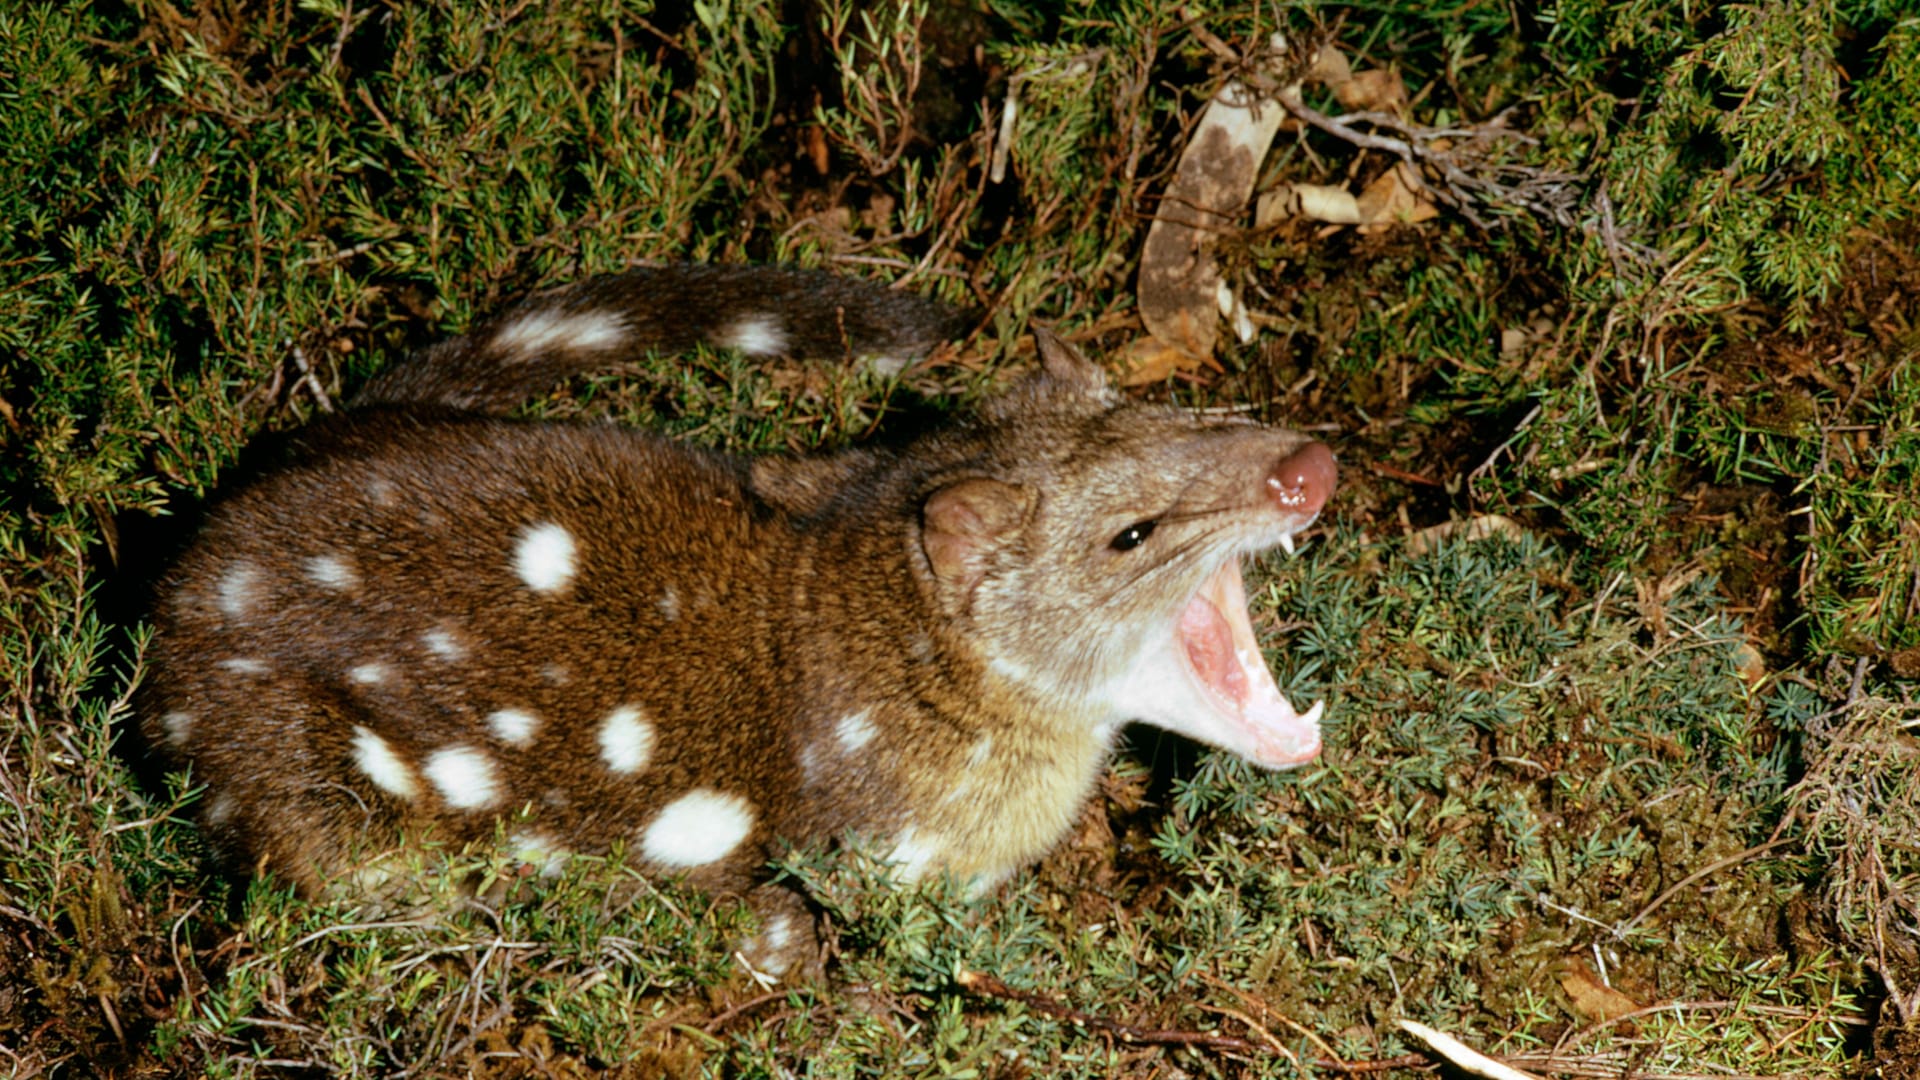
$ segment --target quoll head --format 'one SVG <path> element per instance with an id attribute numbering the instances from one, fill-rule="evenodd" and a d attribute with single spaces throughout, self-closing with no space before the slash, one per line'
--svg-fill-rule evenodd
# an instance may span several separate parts
<path id="1" fill-rule="evenodd" d="M 1098 367 L 1043 330 L 1039 337 L 1043 368 L 987 406 L 981 427 L 968 433 L 980 449 L 928 481 L 920 523 L 920 543 L 938 604 L 966 627 L 991 672 L 1044 694 L 1072 722 L 1108 726 L 1135 719 L 1176 731 L 1273 769 L 1301 764 L 1318 755 L 1320 704 L 1301 714 L 1279 692 L 1262 658 L 1248 618 L 1240 568 L 1241 557 L 1283 545 L 1316 520 L 1336 484 L 1337 466 L 1327 447 L 1295 432 L 1126 401 L 1110 389 Z"/>

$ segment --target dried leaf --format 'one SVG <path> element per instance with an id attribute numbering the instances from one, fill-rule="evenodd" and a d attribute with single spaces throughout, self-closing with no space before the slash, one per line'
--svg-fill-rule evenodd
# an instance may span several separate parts
<path id="1" fill-rule="evenodd" d="M 1262 163 L 1286 110 L 1235 79 L 1226 83 L 1208 104 L 1194 128 L 1175 175 L 1164 194 L 1143 251 L 1138 293 L 1141 315 L 1148 330 L 1158 341 L 1187 355 L 1186 367 L 1211 354 L 1217 337 L 1220 316 L 1217 301 L 1221 277 L 1213 252 L 1218 235 L 1241 220 Z"/>
<path id="2" fill-rule="evenodd" d="M 1518 540 L 1525 535 L 1525 528 L 1506 516 L 1488 514 L 1461 521 L 1449 521 L 1414 532 L 1407 538 L 1406 549 L 1410 555 L 1424 554 L 1438 546 L 1441 541 L 1451 538 L 1467 542 L 1477 542 L 1496 535 Z"/>
<path id="3" fill-rule="evenodd" d="M 1267 226 L 1285 217 L 1298 217 L 1335 224 L 1363 226 L 1416 223 L 1436 217 L 1439 211 L 1426 197 L 1424 184 L 1403 163 L 1377 177 L 1357 198 L 1340 186 L 1296 183 L 1280 185 L 1261 196 L 1256 213 L 1256 226 Z"/>
<path id="4" fill-rule="evenodd" d="M 1268 196 L 1275 197 L 1277 209 L 1285 215 L 1339 224 L 1362 224 L 1365 220 L 1358 202 L 1352 194 L 1340 186 L 1295 183 L 1280 185 L 1262 199 L 1262 207 L 1266 208 Z"/>
<path id="5" fill-rule="evenodd" d="M 1351 110 L 1374 110 L 1398 113 L 1407 105 L 1408 97 L 1404 82 L 1397 71 L 1390 69 L 1368 69 L 1352 73 L 1349 78 L 1339 83 L 1329 83 L 1341 105 Z"/>
<path id="6" fill-rule="evenodd" d="M 1352 71 L 1348 60 L 1339 49 L 1330 45 L 1323 45 L 1315 55 L 1313 62 L 1307 73 L 1308 77 L 1332 87 L 1336 87 L 1351 80 Z"/>
<path id="7" fill-rule="evenodd" d="M 803 139 L 805 152 L 808 160 L 818 175 L 825 176 L 830 174 L 831 166 L 828 143 L 824 129 L 817 125 L 809 125 L 804 130 Z"/>
<path id="8" fill-rule="evenodd" d="M 1292 199 L 1291 184 L 1282 184 L 1261 194 L 1256 201 L 1255 224 L 1256 229 L 1264 229 L 1295 215 L 1290 204 Z"/>
<path id="9" fill-rule="evenodd" d="M 1219 285 L 1218 296 L 1220 311 L 1232 327 L 1237 338 L 1243 344 L 1250 343 L 1256 335 L 1256 328 L 1248 311 L 1244 305 L 1238 290 L 1228 286 L 1223 280 Z"/>
<path id="10" fill-rule="evenodd" d="M 1119 380 L 1122 386 L 1136 386 L 1154 383 L 1164 380 L 1175 371 L 1189 369 L 1197 365 L 1197 360 L 1179 349 L 1148 335 L 1138 339 L 1119 350 L 1116 356 L 1120 370 Z"/>
<path id="11" fill-rule="evenodd" d="M 1763 654 L 1750 642 L 1744 642 L 1735 649 L 1733 657 L 1737 674 L 1749 688 L 1756 688 L 1768 676 L 1768 668 Z"/>
<path id="12" fill-rule="evenodd" d="M 1560 978 L 1561 987 L 1569 996 L 1573 1009 L 1587 1022 L 1610 1021 L 1640 1010 L 1641 1004 L 1622 992 L 1599 981 L 1583 960 L 1575 958 L 1567 966 Z"/>
<path id="13" fill-rule="evenodd" d="M 1372 181 L 1356 200 L 1363 224 L 1411 224 L 1438 217 L 1439 211 L 1425 196 L 1425 187 L 1418 176 L 1402 161 Z"/>

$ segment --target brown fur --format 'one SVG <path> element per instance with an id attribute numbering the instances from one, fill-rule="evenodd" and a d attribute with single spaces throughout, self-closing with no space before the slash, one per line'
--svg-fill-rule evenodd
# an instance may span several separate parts
<path id="1" fill-rule="evenodd" d="M 1121 687 L 1216 566 L 1305 526 L 1332 485 L 1331 458 L 1297 434 L 1121 401 L 1077 353 L 1043 337 L 1046 368 L 991 402 L 979 416 L 895 450 L 748 461 L 613 427 L 520 423 L 442 408 L 465 380 L 480 380 L 503 321 L 403 364 L 365 407 L 305 432 L 286 466 L 225 499 L 163 585 L 140 713 L 149 741 L 208 787 L 204 821 L 226 851 L 315 891 L 352 879 L 380 849 L 429 836 L 453 847 L 490 839 L 503 816 L 554 851 L 649 850 L 646 830 L 671 802 L 702 788 L 751 808 L 750 831 L 720 858 L 677 869 L 709 889 L 749 890 L 778 846 L 869 836 L 913 872 L 945 870 L 987 886 L 1047 851 L 1085 799 L 1127 708 Z M 574 543 L 570 577 L 543 590 L 516 563 L 519 541 L 540 524 L 561 525 Z M 653 732 L 646 763 L 628 773 L 612 770 L 599 742 L 610 713 L 632 708 Z M 1277 511 L 1267 479 L 1309 457 L 1310 508 Z M 365 732 L 377 736 L 412 787 L 403 797 L 365 764 Z M 447 787 L 432 780 L 431 757 L 452 747 L 485 764 Z M 503 738 L 487 718 L 508 708 L 539 720 L 523 743 Z M 530 366 L 571 371 L 583 363 L 560 343 Z M 1149 519 L 1157 527 L 1139 547 L 1120 551 L 1114 537 Z M 507 392 L 475 382 L 472 399 L 497 410 Z M 626 331 L 645 343 L 650 323 L 627 318 Z M 567 297 L 590 312 L 598 285 Z M 397 400 L 410 384 L 427 404 Z"/>

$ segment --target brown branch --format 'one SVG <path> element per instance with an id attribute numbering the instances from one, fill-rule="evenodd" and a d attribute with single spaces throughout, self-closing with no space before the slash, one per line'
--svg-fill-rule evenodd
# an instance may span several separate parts
<path id="1" fill-rule="evenodd" d="M 1398 1057 L 1359 1062 L 1349 1062 L 1343 1059 L 1315 1033 L 1256 996 L 1211 975 L 1202 972 L 1201 978 L 1210 985 L 1235 996 L 1248 1008 L 1286 1025 L 1312 1043 L 1324 1056 L 1312 1062 L 1315 1067 L 1351 1074 L 1363 1074 L 1401 1068 L 1431 1068 L 1429 1058 L 1420 1054 L 1409 1054 Z"/>
<path id="2" fill-rule="evenodd" d="M 1677 893 L 1696 882 L 1730 866 L 1735 865 L 1777 847 L 1799 841 L 1799 837 L 1777 837 L 1727 857 L 1716 861 L 1690 874 L 1658 895 L 1637 914 L 1615 930 L 1616 937 L 1622 936 Z"/>
<path id="3" fill-rule="evenodd" d="M 702 1026 L 700 1030 L 709 1035 L 715 1034 L 728 1023 L 742 1014 L 774 1001 L 787 997 L 787 991 L 780 990 L 763 994 L 739 1003 L 718 1014 Z"/>
<path id="4" fill-rule="evenodd" d="M 1330 117 L 1305 104 L 1296 87 L 1285 87 L 1266 80 L 1262 88 L 1298 119 L 1355 146 L 1390 153 L 1431 179 L 1428 190 L 1480 228 L 1492 227 L 1477 213 L 1475 206 L 1515 205 L 1545 218 L 1562 227 L 1573 227 L 1579 175 L 1521 165 L 1485 162 L 1484 147 L 1497 140 L 1513 140 L 1532 145 L 1537 140 L 1495 122 L 1470 128 L 1428 129 L 1383 112 L 1365 112 Z M 1401 137 L 1376 133 L 1380 130 L 1396 131 Z M 1465 140 L 1463 147 L 1448 145 L 1456 140 Z M 1375 130 L 1362 130 L 1354 124 L 1363 123 Z"/>
<path id="5" fill-rule="evenodd" d="M 1407 483 L 1436 488 L 1443 488 L 1444 484 L 1423 475 L 1404 470 L 1384 462 L 1374 462 L 1369 466 L 1378 474 Z"/>
<path id="6" fill-rule="evenodd" d="M 1011 988 L 992 974 L 962 969 L 955 979 L 964 990 L 977 995 L 1019 1002 L 1036 1011 L 1134 1044 L 1151 1045 L 1192 1046 L 1252 1055 L 1283 1056 L 1298 1063 L 1299 1059 L 1258 1025 L 1230 1010 L 1213 1009 L 1236 1016 L 1271 1042 L 1270 1047 L 1237 1037 L 1171 1029 L 1148 1029 L 1077 1010 L 1036 994 Z M 1353 1074 L 1366 1074 L 1402 1068 L 1431 1068 L 1428 1057 L 1413 1054 L 1379 1061 L 1347 1062 L 1332 1057 L 1311 1059 L 1312 1066 Z M 1302 1032 L 1324 1052 L 1330 1052 L 1323 1043 L 1298 1025 L 1259 1002 L 1260 1009 Z"/>
<path id="7" fill-rule="evenodd" d="M 962 969 L 955 978 L 962 988 L 977 995 L 1019 1002 L 1036 1011 L 1111 1035 L 1127 1043 L 1195 1046 L 1262 1056 L 1270 1052 L 1256 1043 L 1235 1037 L 1177 1030 L 1148 1029 L 1083 1012 L 1047 999 L 1039 995 L 1013 989 L 991 974 Z"/>

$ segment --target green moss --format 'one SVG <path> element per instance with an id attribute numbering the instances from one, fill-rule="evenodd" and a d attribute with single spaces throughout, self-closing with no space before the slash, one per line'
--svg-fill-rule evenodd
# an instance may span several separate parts
<path id="1" fill-rule="evenodd" d="M 759 995 L 724 953 L 745 915 L 590 859 L 502 904 L 411 915 L 297 901 L 266 880 L 235 890 L 206 873 L 183 778 L 145 777 L 123 731 L 145 633 L 115 565 L 150 565 L 156 516 L 197 506 L 261 430 L 296 426 L 404 350 L 464 326 L 517 293 L 644 259 L 785 259 L 889 277 L 992 313 L 958 361 L 894 382 L 700 352 L 581 382 L 529 407 L 536 417 L 609 417 L 744 451 L 859 440 L 909 406 L 946 409 L 994 381 L 1029 315 L 1122 337 L 1140 242 L 1193 115 L 1228 70 L 1179 4 L 704 3 L 687 9 L 609 0 L 583 6 L 312 3 L 254 11 L 37 4 L 0 14 L 0 896 L 0 923 L 33 957 L 0 950 L 0 1043 L 72 1069 L 245 1076 L 295 1068 L 347 1075 L 479 1071 L 516 1058 L 647 1075 L 1299 1076 L 1284 1052 L 1251 1059 L 1102 1038 L 1042 1008 L 964 993 L 961 969 L 1137 1029 L 1222 1030 L 1267 1044 L 1234 1009 L 1304 1059 L 1322 1052 L 1283 1017 L 1353 1059 L 1410 1050 L 1389 1020 L 1414 1016 L 1506 1052 L 1539 1051 L 1585 1023 L 1563 982 L 1575 955 L 1643 1004 L 1680 1003 L 1636 1022 L 1643 1070 L 1839 1076 L 1875 978 L 1859 962 L 1910 900 L 1911 777 L 1879 659 L 1914 646 L 1920 451 L 1912 216 L 1920 185 L 1920 25 L 1889 5 L 1824 3 L 1703 9 L 1639 0 L 1571 0 L 1541 8 L 1412 4 L 1280 12 L 1295 37 L 1332 24 L 1356 62 L 1400 69 L 1422 124 L 1507 120 L 1538 138 L 1508 163 L 1581 173 L 1579 224 L 1567 230 L 1507 211 L 1488 235 L 1452 217 L 1374 237 L 1284 227 L 1222 244 L 1267 332 L 1224 358 L 1233 378 L 1148 392 L 1270 411 L 1327 432 L 1345 455 L 1347 488 L 1325 540 L 1254 579 L 1283 687 L 1332 707 L 1324 760 L 1278 776 L 1142 734 L 1066 851 L 978 905 L 944 885 L 902 892 L 870 861 L 795 855 L 781 869 L 812 895 L 838 943 L 831 976 L 719 1019 Z M 1268 180 L 1364 180 L 1385 160 L 1317 135 L 1288 135 Z M 1413 553 L 1387 536 L 1496 509 L 1523 523 L 1520 537 Z M 1268 35 L 1274 8 L 1205 13 L 1208 32 L 1236 46 Z M 1570 1052 L 1619 1051 L 1617 1027 L 1584 1034 Z"/>

